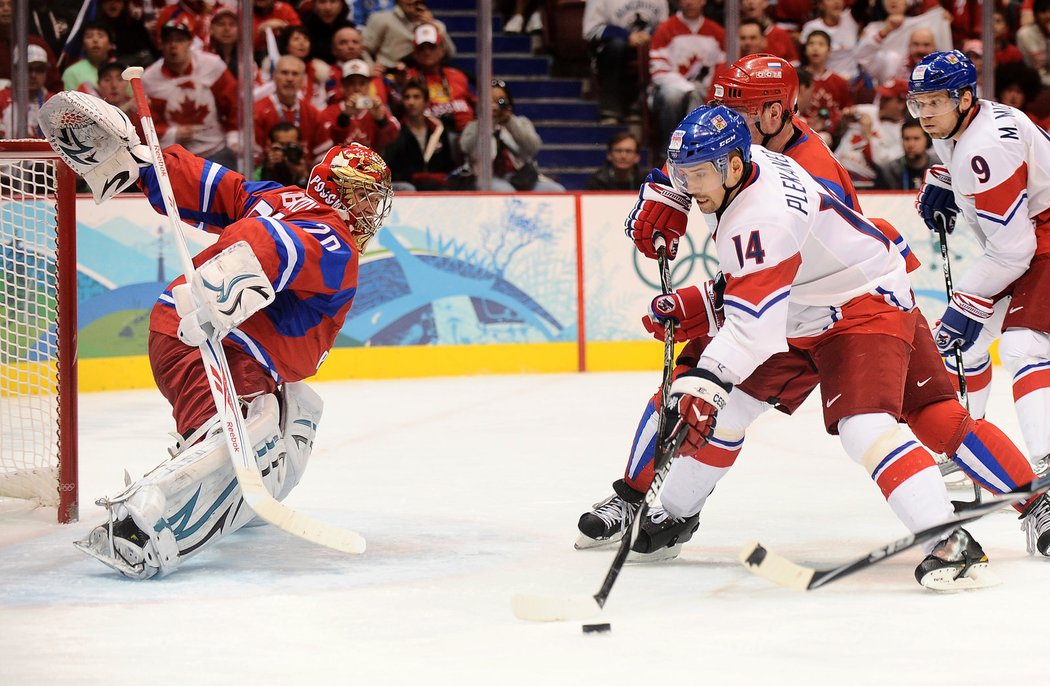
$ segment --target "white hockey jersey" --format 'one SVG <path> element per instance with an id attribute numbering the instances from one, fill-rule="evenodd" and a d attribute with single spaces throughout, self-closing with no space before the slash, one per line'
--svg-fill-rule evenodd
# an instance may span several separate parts
<path id="1" fill-rule="evenodd" d="M 872 295 L 878 307 L 909 311 L 915 307 L 903 257 L 888 238 L 865 218 L 849 209 L 792 159 L 758 146 L 751 147 L 754 170 L 750 179 L 717 221 L 714 244 L 720 267 L 726 276 L 725 323 L 705 351 L 699 366 L 712 370 L 734 384 L 747 377 L 770 355 L 787 349 L 788 339 L 798 346 L 848 320 L 841 307 L 860 296 Z"/>
<path id="2" fill-rule="evenodd" d="M 1027 270 L 1033 256 L 1050 253 L 1050 213 L 1044 214 L 1050 206 L 1050 135 L 1038 127 L 1022 112 L 1012 107 L 986 100 L 979 100 L 979 109 L 957 142 L 934 139 L 933 147 L 951 173 L 953 191 L 963 219 L 973 230 L 984 252 L 955 284 L 957 290 L 989 298 L 1001 292 Z"/>

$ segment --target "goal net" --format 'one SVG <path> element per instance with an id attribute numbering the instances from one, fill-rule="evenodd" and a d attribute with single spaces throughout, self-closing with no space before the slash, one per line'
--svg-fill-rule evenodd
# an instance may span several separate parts
<path id="1" fill-rule="evenodd" d="M 0 367 L 0 498 L 21 498 L 57 508 L 60 523 L 77 520 L 76 330 L 75 174 L 58 159 L 46 142 L 0 140 Z"/>

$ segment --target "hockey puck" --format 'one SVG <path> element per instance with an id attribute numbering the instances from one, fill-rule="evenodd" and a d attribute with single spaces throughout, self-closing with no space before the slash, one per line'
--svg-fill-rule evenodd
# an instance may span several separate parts
<path id="1" fill-rule="evenodd" d="M 596 624 L 586 624 L 582 625 L 582 629 L 583 633 L 602 633 L 611 631 L 611 623 L 598 623 Z"/>

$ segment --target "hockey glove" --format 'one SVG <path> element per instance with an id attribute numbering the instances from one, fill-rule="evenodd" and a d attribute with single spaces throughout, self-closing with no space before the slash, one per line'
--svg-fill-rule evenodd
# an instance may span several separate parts
<path id="1" fill-rule="evenodd" d="M 984 323 L 993 313 L 993 302 L 985 298 L 956 291 L 940 321 L 934 331 L 935 342 L 942 356 L 951 353 L 956 346 L 962 351 L 967 351 L 974 343 L 982 330 Z"/>
<path id="2" fill-rule="evenodd" d="M 657 252 L 654 240 L 657 235 L 661 235 L 667 243 L 667 259 L 674 259 L 677 253 L 679 239 L 685 234 L 692 197 L 687 194 L 677 192 L 672 186 L 669 178 L 659 169 L 653 169 L 640 189 L 638 201 L 625 222 L 625 232 L 635 243 L 639 251 L 649 258 L 657 259 Z"/>
<path id="3" fill-rule="evenodd" d="M 648 332 L 654 335 L 657 340 L 663 340 L 666 321 L 671 321 L 676 325 L 675 340 L 681 342 L 705 336 L 714 336 L 724 321 L 722 306 L 721 290 L 717 290 L 715 281 L 709 280 L 698 286 L 691 286 L 676 290 L 672 293 L 660 295 L 653 299 L 650 305 L 648 314 L 642 318 L 642 322 Z"/>
<path id="4" fill-rule="evenodd" d="M 947 169 L 941 166 L 934 166 L 927 170 L 924 181 L 916 200 L 916 208 L 928 228 L 934 232 L 939 232 L 939 222 L 943 222 L 947 233 L 952 233 L 959 210 L 951 184 L 951 176 Z"/>
<path id="5" fill-rule="evenodd" d="M 678 414 L 678 421 L 672 432 L 686 431 L 686 435 L 679 450 L 680 455 L 695 456 L 699 449 L 707 443 L 715 427 L 717 412 L 725 408 L 732 385 L 720 380 L 710 371 L 702 369 L 693 369 L 683 373 L 674 380 L 670 388 L 670 407 L 675 408 Z"/>
<path id="6" fill-rule="evenodd" d="M 196 347 L 208 340 L 220 340 L 241 323 L 274 301 L 275 293 L 257 258 L 246 241 L 238 241 L 202 264 L 192 275 L 194 283 L 192 290 L 189 284 L 181 284 L 172 288 L 172 297 L 181 320 L 178 329 L 178 337 L 187 345 Z"/>

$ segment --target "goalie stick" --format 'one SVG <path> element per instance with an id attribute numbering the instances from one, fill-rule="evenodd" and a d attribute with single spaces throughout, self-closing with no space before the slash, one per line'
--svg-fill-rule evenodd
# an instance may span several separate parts
<path id="1" fill-rule="evenodd" d="M 674 367 L 674 323 L 669 321 L 665 325 L 664 350 L 664 362 L 661 391 L 662 407 L 658 420 L 656 453 L 654 457 L 654 477 L 639 507 L 630 514 L 631 528 L 623 537 L 598 593 L 591 595 L 560 596 L 532 594 L 516 594 L 512 599 L 512 611 L 519 619 L 542 622 L 568 620 L 581 620 L 593 617 L 601 612 L 629 554 L 633 542 L 637 537 L 642 522 L 655 501 L 671 464 L 671 459 L 681 445 L 686 433 L 684 429 L 671 436 L 665 437 L 667 430 L 667 410 Z M 666 249 L 661 237 L 656 238 L 662 291 L 666 294 L 671 292 L 670 275 Z"/>
<path id="2" fill-rule="evenodd" d="M 348 553 L 364 553 L 366 541 L 360 534 L 309 518 L 276 500 L 264 485 L 241 412 L 232 377 L 220 340 L 209 339 L 200 346 L 213 399 L 223 427 L 230 458 L 243 499 L 258 516 L 273 526 L 305 540 Z M 130 83 L 150 151 L 168 222 L 174 236 L 186 281 L 194 289 L 192 277 L 195 270 L 184 233 L 158 137 L 141 81 L 143 67 L 128 67 L 121 75 Z"/>
<path id="3" fill-rule="evenodd" d="M 989 496 L 982 502 L 960 504 L 960 513 L 956 518 L 928 528 L 878 548 L 859 558 L 830 568 L 820 569 L 795 563 L 767 548 L 757 541 L 749 542 L 741 551 L 739 557 L 741 563 L 751 572 L 781 586 L 795 590 L 814 590 L 846 576 L 865 569 L 897 554 L 929 540 L 941 538 L 957 528 L 977 520 L 1002 507 L 1044 492 L 1050 489 L 1050 476 L 1044 476 L 1034 480 L 1027 485 L 1002 494 Z"/>

